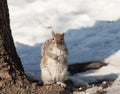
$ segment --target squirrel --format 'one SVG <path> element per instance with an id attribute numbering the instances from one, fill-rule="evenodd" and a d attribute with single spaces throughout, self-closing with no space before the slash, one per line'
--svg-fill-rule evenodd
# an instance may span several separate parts
<path id="1" fill-rule="evenodd" d="M 64 84 L 65 79 L 66 81 L 67 73 L 67 60 L 68 52 L 64 39 L 64 33 L 55 33 L 53 30 L 52 32 L 52 39 L 50 39 L 46 41 L 45 42 L 42 49 L 42 57 L 40 66 L 41 68 L 41 77 L 44 85 L 50 85 L 56 83 L 64 87 L 66 87 L 66 84 Z"/>

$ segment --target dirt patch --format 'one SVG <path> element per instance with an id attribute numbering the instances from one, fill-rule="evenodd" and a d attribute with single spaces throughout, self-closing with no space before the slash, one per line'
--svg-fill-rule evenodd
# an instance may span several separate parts
<path id="1" fill-rule="evenodd" d="M 73 74 L 82 72 L 94 69 L 98 69 L 102 67 L 107 65 L 107 64 L 101 61 L 91 61 L 91 62 L 77 63 L 68 65 L 68 71 L 70 71 L 70 74 L 73 75 Z"/>

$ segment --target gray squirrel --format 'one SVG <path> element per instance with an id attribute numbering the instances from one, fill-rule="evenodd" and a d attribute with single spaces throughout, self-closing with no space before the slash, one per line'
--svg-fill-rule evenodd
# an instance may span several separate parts
<path id="1" fill-rule="evenodd" d="M 44 85 L 48 85 L 56 83 L 62 86 L 66 86 L 66 84 L 64 84 L 65 79 L 66 81 L 67 71 L 67 57 L 68 53 L 66 45 L 64 41 L 64 33 L 55 33 L 53 30 L 52 32 L 52 39 L 47 40 L 44 44 L 42 50 L 42 57 L 40 66 L 41 68 L 41 77 Z"/>

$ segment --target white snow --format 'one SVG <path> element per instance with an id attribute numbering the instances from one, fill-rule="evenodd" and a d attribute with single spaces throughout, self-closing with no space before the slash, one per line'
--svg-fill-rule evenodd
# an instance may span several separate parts
<path id="1" fill-rule="evenodd" d="M 47 30 L 47 27 L 51 26 L 52 27 L 57 31 L 60 32 L 60 31 L 65 32 L 71 29 L 76 28 L 91 26 L 97 21 L 95 20 L 107 20 L 111 21 L 119 19 L 120 15 L 119 9 L 120 9 L 119 3 L 120 5 L 120 0 L 16 0 L 8 0 L 9 4 L 10 15 L 11 19 L 11 25 L 15 41 L 18 41 L 26 44 L 30 44 L 33 45 L 37 43 L 40 43 L 49 38 L 49 30 Z M 21 36 L 22 34 L 22 38 L 21 40 Z"/>
<path id="2" fill-rule="evenodd" d="M 97 91 L 102 90 L 103 90 L 102 87 L 93 86 L 93 87 L 88 89 L 84 92 L 85 91 L 81 92 L 75 92 L 72 94 L 97 94 Z"/>
<path id="3" fill-rule="evenodd" d="M 51 30 L 48 29 L 48 27 L 52 27 L 54 31 L 61 32 L 66 32 L 65 36 L 65 40 L 68 48 L 69 54 L 68 59 L 69 63 L 75 63 L 79 62 L 80 63 L 90 61 L 100 60 L 104 61 L 109 64 L 108 65 L 97 70 L 91 70 L 81 73 L 76 74 L 70 77 L 74 83 L 75 86 L 89 85 L 87 84 L 98 81 L 111 80 L 115 80 L 115 81 L 112 86 L 106 89 L 105 91 L 109 94 L 119 94 L 120 92 L 120 58 L 120 19 L 120 11 L 119 13 L 120 5 L 120 0 L 16 0 L 8 0 L 10 13 L 11 25 L 12 32 L 15 42 L 16 47 L 19 55 L 22 61 L 26 74 L 32 78 L 30 79 L 35 79 L 39 80 L 40 78 L 40 70 L 39 66 L 41 57 L 41 46 L 43 42 L 47 39 L 51 37 L 50 32 Z M 81 94 L 94 94 L 96 91 L 101 89 L 101 87 L 93 87 L 89 89 L 88 89 L 84 92 L 79 93 Z"/>

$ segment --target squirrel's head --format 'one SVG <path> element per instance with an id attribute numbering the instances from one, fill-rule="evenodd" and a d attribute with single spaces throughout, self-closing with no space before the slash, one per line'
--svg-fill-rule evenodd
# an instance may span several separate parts
<path id="1" fill-rule="evenodd" d="M 53 45 L 54 43 L 57 47 L 57 45 L 61 45 L 64 44 L 64 33 L 55 33 L 53 30 L 52 33 L 52 39 Z"/>

